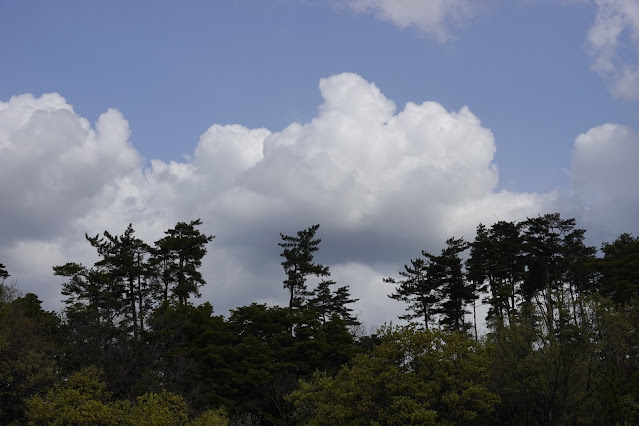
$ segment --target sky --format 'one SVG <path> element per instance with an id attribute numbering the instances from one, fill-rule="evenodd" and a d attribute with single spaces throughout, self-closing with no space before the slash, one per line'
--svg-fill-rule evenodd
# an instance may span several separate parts
<path id="1" fill-rule="evenodd" d="M 395 320 L 405 307 L 386 296 L 393 291 L 382 279 L 394 275 L 423 249 L 437 253 L 451 235 L 472 240 L 477 225 L 560 212 L 588 231 L 588 243 L 597 246 L 625 232 L 639 235 L 639 0 L 296 0 L 48 2 L 0 0 L 0 259 L 22 291 L 37 293 L 47 309 L 61 309 L 61 279 L 52 275 L 52 266 L 74 261 L 89 265 L 97 259 L 83 235 L 121 234 L 131 222 L 138 236 L 151 244 L 178 222 L 202 218 L 202 232 L 214 235 L 202 268 L 206 282 L 200 301 L 210 301 L 219 315 L 253 302 L 286 305 L 279 233 L 290 235 L 317 223 L 322 241 L 316 260 L 331 267 L 332 277 L 356 296 L 355 312 L 371 327 Z"/>

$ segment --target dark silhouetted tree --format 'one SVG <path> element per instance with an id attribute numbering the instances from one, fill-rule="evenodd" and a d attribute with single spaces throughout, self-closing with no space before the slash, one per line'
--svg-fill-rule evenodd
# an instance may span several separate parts
<path id="1" fill-rule="evenodd" d="M 309 294 L 306 283 L 307 277 L 311 276 L 322 277 L 329 276 L 329 267 L 314 262 L 314 255 L 318 248 L 321 239 L 315 238 L 315 234 L 320 225 L 316 224 L 304 230 L 298 231 L 296 236 L 291 236 L 280 234 L 282 242 L 277 244 L 284 249 L 280 256 L 284 258 L 282 265 L 287 277 L 284 281 L 283 287 L 288 289 L 290 295 L 289 302 L 289 309 L 292 310 L 296 307 L 300 307 Z"/>
<path id="2" fill-rule="evenodd" d="M 602 246 L 603 257 L 599 262 L 601 293 L 611 298 L 616 304 L 620 305 L 634 298 L 639 297 L 639 237 L 634 237 L 627 233 L 623 233 L 613 243 L 604 243 Z"/>
<path id="3" fill-rule="evenodd" d="M 153 262 L 158 268 L 161 281 L 163 285 L 163 302 L 168 302 L 170 292 L 179 304 L 185 305 L 191 296 L 200 297 L 199 288 L 206 283 L 199 270 L 203 258 L 207 252 L 206 244 L 214 239 L 214 236 L 207 236 L 195 228 L 203 223 L 198 219 L 188 223 L 180 222 L 173 228 L 165 231 L 166 236 L 155 243 L 154 258 Z"/>
<path id="4" fill-rule="evenodd" d="M 5 266 L 4 265 L 0 263 L 0 283 L 4 282 L 10 275 L 8 273 Z"/>
<path id="5" fill-rule="evenodd" d="M 446 245 L 439 256 L 431 256 L 431 269 L 434 279 L 439 285 L 439 290 L 441 299 L 439 311 L 442 315 L 440 322 L 446 329 L 461 332 L 466 331 L 468 327 L 465 321 L 466 306 L 476 299 L 473 286 L 466 280 L 461 253 L 465 251 L 469 245 L 463 238 L 457 238 L 452 237 L 446 241 Z"/>
<path id="6" fill-rule="evenodd" d="M 401 279 L 397 279 L 390 277 L 384 279 L 384 282 L 395 285 L 395 292 L 389 295 L 390 298 L 400 301 L 407 303 L 406 309 L 408 313 L 398 318 L 410 321 L 417 319 L 422 320 L 425 328 L 429 329 L 429 324 L 432 320 L 437 310 L 438 297 L 437 292 L 441 283 L 435 279 L 430 269 L 431 263 L 430 259 L 431 255 L 425 252 L 424 253 L 425 258 L 421 257 L 415 259 L 411 259 L 411 265 L 404 265 L 404 270 L 399 272 Z"/>

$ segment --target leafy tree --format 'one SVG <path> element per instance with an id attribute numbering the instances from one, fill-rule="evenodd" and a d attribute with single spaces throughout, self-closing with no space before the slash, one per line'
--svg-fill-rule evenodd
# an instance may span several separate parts
<path id="1" fill-rule="evenodd" d="M 595 299 L 592 320 L 595 324 L 591 338 L 596 343 L 595 350 L 599 363 L 597 371 L 600 380 L 596 383 L 600 386 L 596 395 L 601 404 L 603 412 L 599 416 L 604 424 L 639 424 L 639 336 L 637 324 L 639 324 L 639 304 L 637 299 L 632 299 L 621 305 L 609 299 Z"/>
<path id="2" fill-rule="evenodd" d="M 633 424 L 639 420 L 639 354 L 637 350 L 639 338 L 633 331 L 639 319 L 639 310 L 636 304 L 628 305 L 619 311 L 612 302 L 594 294 L 583 299 L 583 310 L 578 323 L 557 322 L 553 338 L 549 339 L 545 327 L 534 318 L 544 306 L 524 305 L 516 319 L 500 332 L 488 335 L 488 347 L 492 361 L 491 371 L 492 389 L 503 399 L 497 411 L 498 423 L 513 424 Z"/>
<path id="3" fill-rule="evenodd" d="M 313 262 L 314 254 L 319 248 L 320 238 L 315 238 L 315 234 L 320 225 L 316 224 L 304 230 L 298 231 L 296 236 L 291 236 L 280 234 L 282 241 L 278 245 L 283 248 L 281 255 L 284 259 L 282 265 L 285 271 L 287 277 L 284 281 L 284 288 L 288 289 L 290 294 L 289 305 L 290 310 L 296 307 L 300 307 L 307 296 L 309 295 L 306 282 L 308 276 L 325 277 L 329 275 L 329 267 Z"/>
<path id="4" fill-rule="evenodd" d="M 169 302 L 169 291 L 179 304 L 185 305 L 191 296 L 200 297 L 199 288 L 206 283 L 199 269 L 203 258 L 207 252 L 206 245 L 216 237 L 203 234 L 195 228 L 203 223 L 198 219 L 188 223 L 180 222 L 173 228 L 165 231 L 166 236 L 155 242 L 154 263 L 158 266 L 163 287 L 163 303 Z"/>
<path id="5" fill-rule="evenodd" d="M 296 389 L 300 378 L 308 378 L 317 370 L 335 372 L 352 358 L 356 350 L 353 339 L 344 321 L 334 314 L 323 323 L 312 307 L 292 311 L 286 308 L 252 304 L 233 310 L 228 323 L 237 340 L 233 343 L 234 355 L 229 365 L 233 373 L 233 388 L 237 390 L 232 412 L 237 415 L 242 412 L 259 417 L 263 422 L 276 423 L 285 423 L 291 420 L 292 405 L 284 399 L 285 395 Z M 295 334 L 291 334 L 290 329 L 291 325 L 296 323 Z"/>
<path id="6" fill-rule="evenodd" d="M 144 379 L 147 390 L 159 391 L 163 389 L 182 395 L 189 405 L 197 408 L 197 412 L 222 405 L 227 405 L 236 396 L 233 387 L 234 372 L 230 364 L 235 360 L 234 337 L 221 316 L 214 315 L 212 305 L 207 302 L 197 306 L 188 305 L 161 305 L 150 318 L 147 348 L 150 358 Z"/>
<path id="7" fill-rule="evenodd" d="M 384 282 L 397 286 L 394 293 L 388 296 L 393 299 L 405 302 L 407 305 L 406 309 L 408 313 L 398 318 L 410 321 L 418 318 L 422 320 L 425 328 L 428 329 L 434 315 L 437 310 L 437 304 L 439 299 L 437 293 L 440 283 L 439 281 L 435 280 L 430 269 L 431 264 L 429 254 L 425 253 L 426 258 L 411 259 L 411 266 L 404 265 L 404 270 L 398 273 L 403 278 L 399 280 L 391 277 L 385 278 Z"/>
<path id="8" fill-rule="evenodd" d="M 138 397 L 135 404 L 127 400 L 113 400 L 112 395 L 107 389 L 106 384 L 100 380 L 99 371 L 94 367 L 89 367 L 70 376 L 66 382 L 58 383 L 48 391 L 44 397 L 35 396 L 27 402 L 28 409 L 27 418 L 30 424 L 69 425 L 164 425 L 168 426 L 183 425 L 205 425 L 224 426 L 229 423 L 224 410 L 211 410 L 189 421 L 188 406 L 181 396 L 166 391 L 146 393 Z"/>
<path id="9" fill-rule="evenodd" d="M 59 327 L 59 318 L 53 313 L 42 310 L 40 301 L 35 294 L 29 293 L 22 297 L 9 289 L 5 291 L 6 285 L 0 282 L 0 292 L 7 297 L 0 298 L 0 424 L 10 424 L 23 418 L 26 399 L 33 394 L 41 391 L 52 384 L 56 376 L 56 362 L 57 348 L 55 340 Z"/>
<path id="10" fill-rule="evenodd" d="M 375 347 L 371 355 L 358 355 L 350 366 L 344 366 L 334 378 L 324 372 L 316 372 L 310 381 L 302 381 L 300 389 L 292 393 L 288 398 L 295 404 L 297 419 L 304 424 L 317 425 L 348 424 L 358 425 L 379 424 L 397 425 L 412 424 L 484 424 L 490 422 L 490 416 L 498 401 L 498 397 L 489 391 L 487 385 L 489 360 L 478 344 L 458 333 L 446 333 L 439 331 L 418 330 L 414 327 L 382 330 L 381 344 Z"/>
<path id="11" fill-rule="evenodd" d="M 99 371 L 92 366 L 70 376 L 66 382 L 57 384 L 47 392 L 44 397 L 35 396 L 27 402 L 28 411 L 27 418 L 31 424 L 68 425 L 121 424 L 124 416 L 129 407 L 127 403 L 115 407 L 110 403 L 111 393 L 107 391 L 105 383 L 99 380 Z"/>
<path id="12" fill-rule="evenodd" d="M 137 403 L 129 412 L 127 416 L 127 423 L 139 425 L 145 424 L 149 425 L 168 426 L 186 424 L 188 420 L 188 406 L 181 396 L 163 390 L 158 393 L 147 393 L 137 398 Z"/>
<path id="13" fill-rule="evenodd" d="M 228 324 L 235 339 L 233 344 L 234 354 L 231 370 L 235 373 L 232 378 L 233 384 L 236 394 L 232 411 L 237 415 L 243 413 L 256 416 L 264 423 L 268 422 L 275 424 L 283 422 L 290 417 L 290 407 L 284 400 L 284 396 L 297 387 L 300 366 L 296 361 L 294 346 L 296 337 L 290 333 L 293 321 L 290 309 L 277 306 L 269 307 L 263 304 L 254 303 L 248 306 L 239 307 L 231 311 Z"/>

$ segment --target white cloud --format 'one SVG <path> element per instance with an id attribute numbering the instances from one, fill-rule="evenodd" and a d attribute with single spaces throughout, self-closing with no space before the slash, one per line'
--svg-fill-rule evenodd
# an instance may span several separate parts
<path id="1" fill-rule="evenodd" d="M 9 244 L 19 238 L 53 236 L 65 229 L 73 218 L 90 210 L 95 196 L 105 189 L 105 185 L 141 166 L 141 158 L 128 142 L 129 132 L 128 124 L 118 111 L 110 110 L 101 115 L 93 130 L 86 119 L 77 116 L 63 98 L 57 94 L 49 94 L 36 99 L 31 95 L 14 96 L 6 103 L 0 102 L 0 193 L 3 199 L 0 205 L 0 232 L 4 244 Z"/>
<path id="2" fill-rule="evenodd" d="M 636 164 L 639 157 L 639 132 L 626 126 L 615 124 L 605 124 L 594 128 L 576 138 L 574 147 L 571 170 L 574 192 L 586 209 L 584 216 L 584 228 L 595 230 L 598 237 L 609 241 L 623 232 L 639 233 L 636 219 L 639 215 L 639 169 Z"/>
<path id="3" fill-rule="evenodd" d="M 479 2 L 471 0 L 349 0 L 348 5 L 357 12 L 367 12 L 372 13 L 381 19 L 390 21 L 400 28 L 415 28 L 425 33 L 433 36 L 441 42 L 445 42 L 451 38 L 451 29 L 465 24 L 473 17 Z"/>
<path id="4" fill-rule="evenodd" d="M 555 194 L 521 194 L 497 190 L 498 172 L 492 161 L 495 151 L 494 136 L 467 107 L 450 112 L 436 102 L 410 103 L 397 113 L 395 104 L 381 93 L 378 87 L 355 74 L 345 73 L 321 80 L 319 87 L 324 101 L 316 118 L 305 124 L 293 123 L 278 133 L 235 125 L 214 125 L 203 134 L 191 158 L 182 162 L 150 161 L 145 169 L 138 153 L 130 146 L 128 124 L 117 111 L 110 110 L 92 127 L 58 95 L 16 97 L 0 106 L 0 168 L 2 193 L 11 203 L 2 205 L 3 224 L 0 228 L 0 257 L 21 285 L 24 276 L 30 291 L 51 295 L 42 285 L 60 282 L 51 277 L 51 262 L 90 261 L 90 249 L 83 239 L 84 233 L 122 232 L 130 221 L 142 239 L 152 243 L 179 220 L 202 218 L 204 232 L 218 236 L 211 244 L 203 269 L 209 285 L 202 292 L 219 311 L 253 302 L 286 303 L 277 244 L 280 232 L 288 234 L 320 222 L 320 261 L 332 265 L 340 284 L 353 284 L 353 295 L 363 300 L 357 307 L 366 321 L 378 324 L 391 320 L 404 308 L 388 302 L 379 278 L 395 272 L 422 249 L 438 251 L 447 237 L 463 235 L 471 238 L 478 221 L 513 220 L 554 210 Z M 31 264 L 25 254 L 31 250 L 36 258 L 44 249 L 48 254 Z M 24 261 L 15 262 L 17 252 Z"/>
<path id="5" fill-rule="evenodd" d="M 610 90 L 613 95 L 619 98 L 633 100 L 639 98 L 639 1 L 635 0 L 594 0 L 598 8 L 595 22 L 588 35 L 588 46 L 594 60 L 591 68 L 610 82 Z"/>

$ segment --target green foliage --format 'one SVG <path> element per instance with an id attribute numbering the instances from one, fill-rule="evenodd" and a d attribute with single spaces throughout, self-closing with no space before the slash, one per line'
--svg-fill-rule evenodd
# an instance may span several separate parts
<path id="1" fill-rule="evenodd" d="M 608 299 L 596 299 L 593 328 L 596 332 L 597 340 L 596 354 L 600 363 L 598 372 L 601 380 L 601 389 L 599 394 L 603 407 L 602 419 L 608 424 L 639 424 L 639 304 L 637 299 L 633 299 L 622 305 L 618 306 Z"/>
<path id="2" fill-rule="evenodd" d="M 639 420 L 637 408 L 639 399 L 639 354 L 637 350 L 639 339 L 632 331 L 639 320 L 639 307 L 634 303 L 621 310 L 615 309 L 611 301 L 595 295 L 579 301 L 581 308 L 578 324 L 566 324 L 558 322 L 556 331 L 551 336 L 532 316 L 540 314 L 529 307 L 521 311 L 519 319 L 490 336 L 488 346 L 493 362 L 491 368 L 493 389 L 502 399 L 497 414 L 500 423 L 519 424 L 618 424 L 626 422 L 633 424 Z"/>
<path id="3" fill-rule="evenodd" d="M 0 283 L 0 293 L 6 296 L 0 303 L 0 424 L 7 424 L 22 417 L 24 413 L 24 405 L 27 398 L 51 385 L 55 379 L 55 346 L 54 339 L 60 323 L 56 315 L 42 310 L 41 303 L 34 294 L 29 293 L 23 297 L 17 297 L 17 290 Z"/>
<path id="4" fill-rule="evenodd" d="M 407 313 L 398 318 L 410 321 L 415 319 L 419 319 L 423 320 L 424 327 L 428 329 L 433 316 L 437 310 L 437 303 L 439 300 L 437 293 L 440 283 L 434 279 L 433 275 L 430 268 L 430 259 L 428 257 L 424 258 L 411 259 L 411 266 L 404 265 L 404 270 L 398 273 L 403 278 L 399 280 L 389 277 L 384 279 L 385 282 L 396 286 L 395 292 L 389 295 L 390 298 L 407 303 Z"/>
<path id="5" fill-rule="evenodd" d="M 602 250 L 604 255 L 599 264 L 599 269 L 601 272 L 601 290 L 602 294 L 611 297 L 614 302 L 621 305 L 633 298 L 639 298 L 639 237 L 633 237 L 628 233 L 620 235 L 613 243 L 603 243 Z"/>
<path id="6" fill-rule="evenodd" d="M 155 242 L 154 263 L 160 269 L 160 275 L 164 288 L 163 301 L 168 303 L 169 291 L 179 304 L 185 305 L 191 296 L 200 297 L 199 288 L 206 283 L 199 269 L 203 257 L 207 254 L 206 245 L 216 237 L 203 234 L 195 228 L 203 223 L 199 218 L 188 223 L 178 222 L 174 228 L 165 231 L 166 236 Z"/>
<path id="7" fill-rule="evenodd" d="M 122 316 L 122 321 L 120 327 L 133 332 L 134 339 L 137 340 L 139 334 L 144 328 L 144 321 L 148 311 L 152 305 L 152 295 L 155 285 L 154 277 L 155 272 L 149 264 L 150 247 L 141 240 L 134 236 L 134 231 L 130 223 L 122 236 L 113 236 L 108 231 L 104 231 L 104 239 L 97 236 L 91 238 L 86 236 L 88 240 L 102 258 L 95 266 L 102 269 L 106 281 L 110 283 L 119 292 L 125 296 L 122 300 L 118 314 Z"/>
<path id="8" fill-rule="evenodd" d="M 27 401 L 27 417 L 29 424 L 38 425 L 87 425 L 100 424 L 104 425 L 123 424 L 124 415 L 128 408 L 127 404 L 114 406 L 110 401 L 111 395 L 106 389 L 106 384 L 100 381 L 98 369 L 92 368 L 87 368 L 69 377 L 67 382 L 63 384 L 57 384 L 42 397 L 33 397 Z"/>
<path id="9" fill-rule="evenodd" d="M 173 426 L 178 425 L 215 425 L 224 426 L 229 423 L 224 410 L 211 410 L 189 421 L 188 406 L 182 397 L 164 390 L 157 393 L 147 393 L 137 398 L 135 405 L 125 400 L 113 400 L 111 393 L 106 390 L 106 383 L 100 380 L 99 371 L 94 367 L 89 367 L 70 376 L 67 381 L 56 385 L 48 391 L 44 397 L 34 397 L 28 400 L 27 421 L 33 425 L 133 425 Z"/>
<path id="10" fill-rule="evenodd" d="M 462 238 L 457 239 L 453 237 L 446 240 L 446 245 L 439 256 L 428 255 L 432 262 L 432 272 L 435 282 L 439 282 L 439 290 L 441 298 L 439 312 L 443 315 L 439 322 L 448 330 L 462 332 L 467 331 L 469 327 L 465 320 L 467 312 L 466 306 L 475 299 L 474 288 L 466 279 L 462 261 L 460 256 L 470 245 Z"/>
<path id="11" fill-rule="evenodd" d="M 481 347 L 473 341 L 458 333 L 430 332 L 409 327 L 383 330 L 380 345 L 374 348 L 371 355 L 358 355 L 350 366 L 345 366 L 333 378 L 325 372 L 316 372 L 311 381 L 302 381 L 300 389 L 289 396 L 296 406 L 298 419 L 305 424 L 325 425 L 334 424 L 397 424 L 479 424 L 489 422 L 491 413 L 498 402 L 498 397 L 487 390 L 488 368 L 489 361 Z"/>
<path id="12" fill-rule="evenodd" d="M 186 402 L 178 395 L 165 391 L 158 393 L 147 393 L 137 398 L 137 403 L 130 411 L 127 416 L 127 420 L 130 424 L 139 425 L 152 425 L 163 426 L 182 425 L 188 422 L 188 408 Z"/>
<path id="13" fill-rule="evenodd" d="M 283 248 L 281 255 L 285 260 L 281 263 L 284 269 L 287 277 L 284 281 L 284 288 L 288 289 L 290 295 L 289 308 L 298 307 L 302 304 L 308 293 L 306 282 L 308 276 L 324 277 L 329 275 L 329 268 L 318 263 L 313 263 L 314 254 L 319 248 L 320 238 L 315 238 L 315 234 L 320 225 L 318 224 L 312 226 L 305 230 L 298 231 L 296 236 L 291 236 L 280 234 L 282 242 L 277 244 Z"/>
<path id="14" fill-rule="evenodd" d="M 470 257 L 467 262 L 468 278 L 477 292 L 489 292 L 484 300 L 490 307 L 487 316 L 487 321 L 499 327 L 503 325 L 506 317 L 509 321 L 516 309 L 516 294 L 525 269 L 522 251 L 522 242 L 519 225 L 513 222 L 498 221 L 488 229 L 482 224 L 478 225 L 475 239 L 470 248 Z"/>
<path id="15" fill-rule="evenodd" d="M 149 322 L 152 331 L 148 337 L 148 351 L 151 360 L 148 370 L 147 387 L 164 388 L 183 396 L 190 406 L 197 407 L 198 411 L 229 403 L 236 393 L 232 387 L 234 372 L 230 364 L 236 358 L 233 346 L 233 336 L 223 318 L 213 315 L 213 308 L 209 302 L 198 306 L 186 305 L 163 305 L 155 311 Z"/>
<path id="16" fill-rule="evenodd" d="M 335 281 L 329 280 L 322 280 L 314 290 L 309 295 L 307 307 L 310 311 L 314 312 L 318 320 L 322 324 L 326 324 L 335 319 L 340 321 L 349 326 L 359 325 L 359 321 L 353 316 L 352 309 L 348 305 L 355 303 L 358 299 L 351 298 L 348 286 L 342 286 L 333 291 L 331 290 L 330 286 L 335 285 Z"/>
<path id="17" fill-rule="evenodd" d="M 313 260 L 320 243 L 317 224 L 292 236 L 281 235 L 283 264 L 290 299 L 288 308 L 255 303 L 232 310 L 229 319 L 214 314 L 210 302 L 195 306 L 189 300 L 205 282 L 198 268 L 212 238 L 195 229 L 202 222 L 179 223 L 151 248 L 135 237 L 131 224 L 119 237 L 108 233 L 88 239 L 101 258 L 90 268 L 73 262 L 54 267 L 55 274 L 66 277 L 64 323 L 53 313 L 43 311 L 36 294 L 21 296 L 15 285 L 5 285 L 8 274 L 0 264 L 0 424 L 175 424 L 179 425 L 278 424 L 639 424 L 639 239 L 626 234 L 602 246 L 603 258 L 596 258 L 596 249 L 585 245 L 585 230 L 575 229 L 575 221 L 553 213 L 521 222 L 497 222 L 489 228 L 481 224 L 471 245 L 461 238 L 450 238 L 439 255 L 423 252 L 399 273 L 399 279 L 385 279 L 396 287 L 391 297 L 408 303 L 405 319 L 423 321 L 425 327 L 385 328 L 371 335 L 352 335 L 359 323 L 352 313 L 350 289 L 331 281 L 329 268 Z M 483 295 L 489 306 L 489 333 L 483 340 L 469 338 L 468 310 Z M 438 319 L 442 330 L 427 330 Z M 470 247 L 470 257 L 463 263 L 463 253 Z"/>
<path id="18" fill-rule="evenodd" d="M 230 423 L 226 411 L 223 409 L 217 409 L 215 410 L 209 410 L 197 417 L 187 423 L 188 426 L 226 426 Z"/>

